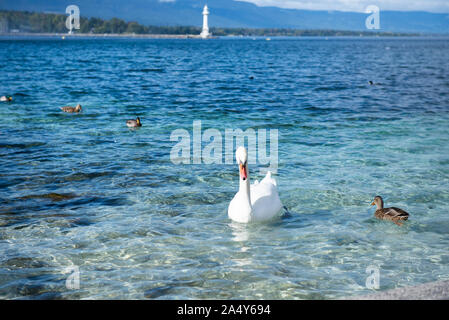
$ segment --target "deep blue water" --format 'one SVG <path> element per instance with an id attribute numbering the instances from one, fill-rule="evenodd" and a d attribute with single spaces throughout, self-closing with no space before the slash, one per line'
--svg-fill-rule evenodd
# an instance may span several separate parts
<path id="1" fill-rule="evenodd" d="M 365 286 L 367 266 L 379 266 L 381 290 L 449 278 L 449 85 L 449 39 L 409 38 L 343 39 L 323 38 L 277 39 L 244 39 L 182 40 L 68 39 L 4 39 L 0 41 L 0 95 L 13 95 L 13 103 L 0 102 L 0 298 L 157 298 L 164 299 L 183 298 L 330 299 L 372 293 Z M 169 155 L 175 143 L 169 139 L 174 129 L 187 129 L 191 134 L 193 121 L 201 119 L 203 129 L 214 128 L 224 134 L 226 128 L 279 130 L 279 168 L 276 177 L 281 198 L 291 214 L 271 222 L 247 225 L 232 224 L 227 216 L 227 206 L 238 188 L 238 166 L 227 164 L 173 164 Z M 410 220 L 400 227 L 388 222 L 374 220 L 370 202 L 376 194 L 382 195 L 387 205 L 403 208 L 410 213 Z M 80 290 L 66 289 L 67 267 L 80 267 Z M 63 114 L 58 107 L 80 103 L 84 107 L 81 114 Z M 136 131 L 126 127 L 125 121 L 139 115 L 144 126 Z M 260 163 L 250 167 L 252 177 L 260 179 Z M 369 79 L 379 84 L 370 87 Z"/>

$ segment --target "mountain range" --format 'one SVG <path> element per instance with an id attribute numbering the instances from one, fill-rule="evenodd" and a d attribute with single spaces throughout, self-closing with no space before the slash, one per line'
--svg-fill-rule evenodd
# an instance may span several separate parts
<path id="1" fill-rule="evenodd" d="M 314 11 L 308 10 L 286 9 L 275 7 L 260 7 L 252 3 L 232 0 L 126 0 L 62 0 L 0 0 L 0 10 L 14 10 L 65 14 L 65 9 L 68 5 L 75 4 L 79 7 L 82 16 L 109 19 L 115 17 L 130 21 L 135 21 L 145 25 L 164 26 L 202 26 L 202 9 L 206 1 L 210 11 L 209 26 L 235 28 L 283 28 L 306 29 L 322 29 L 366 31 L 365 21 L 369 14 L 353 12 L 333 11 Z M 449 13 L 435 13 L 416 11 L 380 11 L 380 31 L 422 33 L 449 34 Z"/>

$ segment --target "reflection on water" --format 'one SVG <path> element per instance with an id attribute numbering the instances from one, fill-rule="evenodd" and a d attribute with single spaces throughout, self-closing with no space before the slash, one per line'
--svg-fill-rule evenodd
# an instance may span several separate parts
<path id="1" fill-rule="evenodd" d="M 237 242 L 242 242 L 242 244 L 249 239 L 249 233 L 248 226 L 244 224 L 238 223 L 231 221 L 228 226 L 232 229 L 233 240 Z M 242 251 L 246 251 L 247 249 L 246 247 L 242 247 L 246 249 L 242 250 Z"/>

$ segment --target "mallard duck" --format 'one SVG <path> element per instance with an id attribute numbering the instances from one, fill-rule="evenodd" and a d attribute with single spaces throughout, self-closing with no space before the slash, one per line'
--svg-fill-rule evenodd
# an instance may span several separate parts
<path id="1" fill-rule="evenodd" d="M 137 117 L 136 120 L 127 120 L 126 125 L 129 127 L 141 127 L 142 125 L 139 117 Z"/>
<path id="2" fill-rule="evenodd" d="M 12 97 L 10 96 L 1 96 L 0 99 L 0 101 L 4 102 L 8 102 L 12 101 Z"/>
<path id="3" fill-rule="evenodd" d="M 81 111 L 82 109 L 81 105 L 79 103 L 76 107 L 68 106 L 61 107 L 61 110 L 68 113 L 77 113 Z"/>
<path id="4" fill-rule="evenodd" d="M 393 207 L 389 208 L 385 208 L 383 207 L 384 205 L 383 200 L 381 196 L 376 196 L 371 204 L 371 205 L 375 205 L 378 207 L 377 208 L 374 214 L 375 217 L 382 220 L 387 220 L 392 221 L 396 224 L 400 226 L 403 224 L 398 221 L 404 221 L 408 219 L 409 215 L 407 212 L 399 208 Z"/>

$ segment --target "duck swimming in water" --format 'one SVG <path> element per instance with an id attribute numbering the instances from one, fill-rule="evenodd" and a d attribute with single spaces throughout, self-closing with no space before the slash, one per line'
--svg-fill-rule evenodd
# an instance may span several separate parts
<path id="1" fill-rule="evenodd" d="M 389 208 L 385 208 L 383 207 L 384 205 L 383 200 L 381 196 L 376 196 L 371 204 L 371 205 L 375 205 L 378 207 L 377 208 L 374 214 L 375 217 L 382 220 L 387 220 L 392 221 L 396 224 L 400 226 L 403 224 L 398 221 L 404 221 L 408 219 L 409 215 L 410 214 L 401 209 L 394 207 Z"/>
<path id="2" fill-rule="evenodd" d="M 81 111 L 82 109 L 81 105 L 79 103 L 76 107 L 68 106 L 61 107 L 60 109 L 65 112 L 70 113 L 77 113 Z"/>
<path id="3" fill-rule="evenodd" d="M 127 120 L 126 125 L 129 127 L 141 127 L 142 125 L 139 117 L 137 117 L 136 120 Z"/>
<path id="4" fill-rule="evenodd" d="M 0 99 L 0 101 L 4 102 L 8 102 L 12 101 L 12 97 L 10 96 L 1 96 Z"/>

